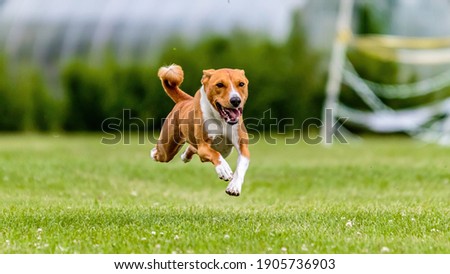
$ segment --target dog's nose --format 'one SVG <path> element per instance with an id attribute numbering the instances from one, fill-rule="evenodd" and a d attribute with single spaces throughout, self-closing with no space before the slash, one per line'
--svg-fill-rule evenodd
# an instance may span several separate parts
<path id="1" fill-rule="evenodd" d="M 241 99 L 239 97 L 235 96 L 234 98 L 233 96 L 230 100 L 230 102 L 234 107 L 238 107 L 240 105 L 241 101 Z"/>

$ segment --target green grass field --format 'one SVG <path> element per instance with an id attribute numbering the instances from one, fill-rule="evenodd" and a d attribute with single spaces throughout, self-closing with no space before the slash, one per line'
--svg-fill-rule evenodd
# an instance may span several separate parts
<path id="1" fill-rule="evenodd" d="M 132 145 L 101 145 L 101 135 L 48 136 L 44 135 L 0 135 L 0 253 L 446 253 L 450 253 L 450 148 L 424 144 L 402 137 L 373 137 L 353 145 L 338 145 L 328 148 L 304 144 L 285 146 L 280 138 L 279 145 L 270 145 L 263 142 L 251 146 L 252 158 L 241 197 L 230 197 L 225 194 L 226 183 L 217 179 L 213 166 L 209 163 L 201 164 L 197 157 L 189 164 L 182 163 L 178 156 L 169 164 L 155 163 L 148 157 L 151 145 L 138 145 L 135 138 Z M 234 169 L 236 156 L 234 152 L 230 157 L 230 164 Z"/>

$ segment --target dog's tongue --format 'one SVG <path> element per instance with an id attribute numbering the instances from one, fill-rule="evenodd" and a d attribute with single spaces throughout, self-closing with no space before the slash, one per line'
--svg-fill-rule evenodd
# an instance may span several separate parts
<path id="1" fill-rule="evenodd" d="M 230 108 L 226 109 L 228 115 L 231 120 L 236 120 L 238 119 L 240 115 L 240 111 L 237 109 L 228 109 Z"/>

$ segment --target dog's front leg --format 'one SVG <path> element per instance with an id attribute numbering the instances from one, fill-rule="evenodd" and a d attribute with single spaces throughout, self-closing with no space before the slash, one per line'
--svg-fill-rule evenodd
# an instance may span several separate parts
<path id="1" fill-rule="evenodd" d="M 244 178 L 249 165 L 249 158 L 246 157 L 241 154 L 238 156 L 237 163 L 237 167 L 234 174 L 232 181 L 229 184 L 226 189 L 226 193 L 232 196 L 239 196 L 241 192 L 242 185 L 244 181 Z"/>
<path id="2" fill-rule="evenodd" d="M 237 161 L 237 166 L 232 180 L 227 187 L 226 193 L 232 196 L 239 196 L 241 192 L 242 184 L 243 184 L 245 175 L 249 165 L 250 159 L 250 154 L 248 148 L 248 138 L 246 133 L 242 133 L 242 135 L 239 139 L 234 145 L 239 154 Z M 241 138 L 244 136 L 245 138 Z"/>
<path id="3" fill-rule="evenodd" d="M 215 169 L 220 179 L 227 181 L 230 181 L 233 177 L 233 173 L 229 165 L 219 152 L 211 148 L 209 144 L 201 144 L 203 145 L 199 145 L 197 152 L 202 162 L 206 162 L 207 161 L 212 162 L 215 167 Z"/>

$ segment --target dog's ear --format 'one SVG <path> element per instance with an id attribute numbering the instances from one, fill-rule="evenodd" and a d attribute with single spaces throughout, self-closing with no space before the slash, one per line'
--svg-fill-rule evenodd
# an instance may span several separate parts
<path id="1" fill-rule="evenodd" d="M 209 80 L 211 76 L 215 71 L 214 69 L 209 69 L 207 70 L 203 70 L 203 75 L 201 81 L 201 82 L 204 86 L 208 80 Z"/>
<path id="2" fill-rule="evenodd" d="M 242 75 L 245 79 L 248 85 L 249 80 L 247 78 L 245 74 L 245 71 L 241 69 L 235 69 L 236 72 Z"/>
<path id="3" fill-rule="evenodd" d="M 244 76 L 245 76 L 245 71 L 241 69 L 236 69 L 236 71 L 240 73 Z"/>

